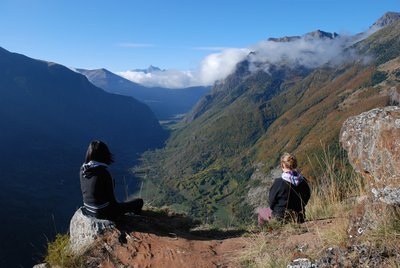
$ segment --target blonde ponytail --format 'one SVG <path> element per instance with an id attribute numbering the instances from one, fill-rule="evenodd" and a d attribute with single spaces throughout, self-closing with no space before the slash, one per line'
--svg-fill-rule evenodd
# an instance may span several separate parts
<path id="1" fill-rule="evenodd" d="M 289 153 L 284 153 L 281 157 L 281 166 L 288 169 L 293 170 L 297 168 L 297 160 L 295 156 Z"/>

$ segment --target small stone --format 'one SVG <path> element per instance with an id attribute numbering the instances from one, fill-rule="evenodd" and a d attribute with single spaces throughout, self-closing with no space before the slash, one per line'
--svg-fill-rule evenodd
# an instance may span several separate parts
<path id="1" fill-rule="evenodd" d="M 289 265 L 288 263 L 287 268 L 309 268 L 316 267 L 309 259 L 305 258 L 300 258 L 293 260 Z"/>
<path id="2" fill-rule="evenodd" d="M 42 263 L 40 264 L 35 265 L 31 268 L 50 268 L 49 264 L 45 263 Z"/>

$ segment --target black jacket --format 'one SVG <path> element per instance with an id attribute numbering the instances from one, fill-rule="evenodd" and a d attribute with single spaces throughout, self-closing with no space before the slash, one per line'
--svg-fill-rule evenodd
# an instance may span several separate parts
<path id="1" fill-rule="evenodd" d="M 95 207 L 101 207 L 105 204 L 109 203 L 110 205 L 116 203 L 116 199 L 114 193 L 114 182 L 106 166 L 85 167 L 85 164 L 80 171 L 80 175 L 81 189 L 85 206 L 87 205 Z"/>
<path id="2" fill-rule="evenodd" d="M 269 196 L 269 202 L 272 213 L 273 216 L 281 220 L 295 220 L 299 222 L 304 222 L 305 214 L 305 207 L 310 198 L 310 189 L 307 180 L 305 179 L 296 186 L 280 178 L 274 180 L 274 182 L 270 189 Z"/>

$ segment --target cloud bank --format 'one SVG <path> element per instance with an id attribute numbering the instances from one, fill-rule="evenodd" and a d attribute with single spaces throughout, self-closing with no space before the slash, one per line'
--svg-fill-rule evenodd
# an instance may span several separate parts
<path id="1" fill-rule="evenodd" d="M 141 71 L 132 71 L 118 72 L 117 74 L 123 77 L 136 83 L 138 83 L 148 87 L 153 87 L 176 88 L 182 88 L 197 85 L 202 85 L 194 83 L 194 77 L 191 71 L 166 70 L 164 71 L 158 71 L 150 72 L 146 73 Z"/>
<path id="2" fill-rule="evenodd" d="M 339 37 L 334 39 L 322 38 L 302 38 L 289 42 L 262 41 L 251 48 L 256 53 L 253 53 L 249 56 L 249 60 L 253 69 L 253 70 L 264 69 L 266 72 L 271 64 L 291 66 L 303 66 L 309 68 L 315 68 L 320 66 L 329 62 L 334 64 L 343 62 L 345 59 L 342 55 L 343 50 L 349 45 L 349 39 L 344 37 Z"/>
<path id="3" fill-rule="evenodd" d="M 191 71 L 166 70 L 162 71 L 157 71 L 149 73 L 134 71 L 117 72 L 117 74 L 129 80 L 150 87 L 182 88 L 193 86 L 207 86 L 212 85 L 216 81 L 223 79 L 233 72 L 237 63 L 243 60 L 250 52 L 250 50 L 246 48 L 228 48 L 218 53 L 214 53 L 209 55 L 202 60 L 197 70 Z"/>
<path id="4" fill-rule="evenodd" d="M 378 29 L 370 29 L 369 31 L 355 36 L 349 36 L 341 35 L 333 39 L 317 37 L 311 35 L 307 35 L 294 39 L 289 42 L 279 42 L 270 40 L 262 41 L 248 48 L 232 48 L 206 47 L 211 50 L 223 49 L 222 51 L 215 53 L 209 55 L 203 59 L 196 70 L 186 71 L 170 70 L 147 73 L 131 71 L 119 72 L 118 74 L 132 81 L 151 87 L 155 87 L 180 88 L 192 86 L 208 86 L 213 84 L 217 81 L 225 78 L 234 71 L 237 64 L 246 59 L 250 62 L 250 71 L 258 71 L 262 70 L 268 72 L 270 65 L 301 66 L 309 68 L 315 68 L 328 63 L 333 65 L 342 63 L 346 61 L 355 59 L 357 56 L 354 51 L 347 49 L 346 53 L 342 52 L 351 45 L 367 37 Z M 202 47 L 197 49 L 207 49 Z"/>

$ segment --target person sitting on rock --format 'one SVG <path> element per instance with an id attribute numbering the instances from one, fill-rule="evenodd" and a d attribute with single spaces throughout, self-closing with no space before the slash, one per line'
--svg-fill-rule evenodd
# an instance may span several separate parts
<path id="1" fill-rule="evenodd" d="M 268 221 L 271 217 L 283 222 L 287 222 L 292 221 L 302 223 L 305 221 L 305 207 L 310 198 L 310 189 L 307 181 L 297 169 L 297 159 L 292 154 L 284 153 L 281 158 L 281 164 L 282 174 L 280 178 L 275 179 L 269 191 L 269 202 L 270 208 L 259 209 L 258 220 L 260 226 L 266 221 Z"/>
<path id="2" fill-rule="evenodd" d="M 108 146 L 102 141 L 95 140 L 90 143 L 86 154 L 85 161 L 80 170 L 80 180 L 84 206 L 83 209 L 83 213 L 96 218 L 103 219 L 115 220 L 128 212 L 132 212 L 136 214 L 140 214 L 143 206 L 143 200 L 139 198 L 132 200 L 128 202 L 120 203 L 116 200 L 114 192 L 114 181 L 108 170 L 108 166 L 113 162 L 113 156 L 109 150 Z"/>

